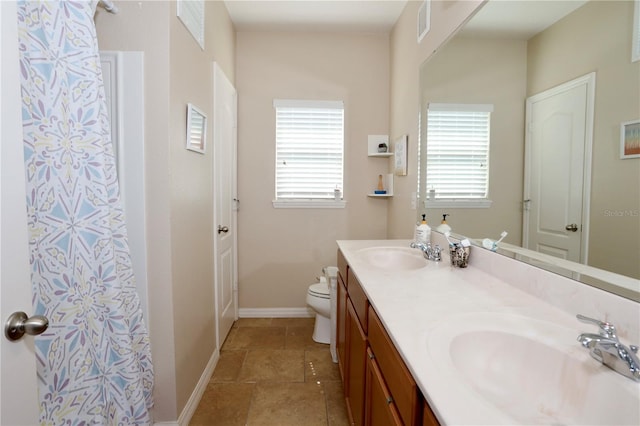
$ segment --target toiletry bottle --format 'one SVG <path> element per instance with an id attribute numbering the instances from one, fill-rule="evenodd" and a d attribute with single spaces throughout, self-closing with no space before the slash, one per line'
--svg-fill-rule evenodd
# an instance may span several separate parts
<path id="1" fill-rule="evenodd" d="M 426 216 L 427 215 L 423 214 L 421 223 L 418 227 L 416 232 L 417 236 L 417 242 L 424 244 L 429 244 L 431 240 L 431 229 L 426 221 Z"/>
<path id="2" fill-rule="evenodd" d="M 449 214 L 443 214 L 443 217 L 441 223 L 435 230 L 443 234 L 446 232 L 450 232 L 451 231 L 451 227 L 447 224 L 446 220 L 446 216 L 449 216 Z"/>

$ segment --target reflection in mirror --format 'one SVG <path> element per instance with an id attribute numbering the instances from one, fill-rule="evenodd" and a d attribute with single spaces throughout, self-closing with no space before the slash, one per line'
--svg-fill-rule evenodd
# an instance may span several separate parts
<path id="1" fill-rule="evenodd" d="M 502 231 L 509 231 L 499 252 L 560 272 L 565 267 L 565 275 L 636 300 L 640 292 L 640 159 L 620 159 L 620 124 L 640 118 L 640 61 L 631 61 L 634 1 L 556 1 L 552 2 L 526 1 L 511 2 L 489 1 L 463 29 L 421 67 L 420 76 L 421 117 L 419 190 L 422 203 L 417 216 L 426 213 L 431 225 L 435 228 L 443 214 L 449 214 L 447 221 L 455 233 L 473 238 L 481 244 L 484 238 L 499 239 Z M 492 104 L 494 109 L 491 115 L 488 202 L 481 208 L 460 208 L 460 200 L 447 200 L 438 196 L 438 188 L 426 181 L 427 109 L 430 103 L 449 104 Z M 566 83 L 594 73 L 593 121 L 582 125 L 584 153 L 575 156 L 559 147 L 563 134 L 575 131 L 575 127 L 562 127 L 565 110 L 551 112 L 552 120 L 527 124 L 531 111 L 527 112 L 527 102 Z M 526 248 L 539 251 L 533 254 L 519 247 L 532 240 L 523 226 L 528 210 L 532 209 L 563 224 L 563 229 L 554 233 L 580 239 L 577 255 L 556 254 L 567 259 L 578 259 L 589 267 L 554 258 L 540 243 Z M 579 178 L 561 179 L 562 169 L 551 178 L 551 164 L 565 164 L 568 170 L 576 160 L 583 160 L 592 177 L 581 183 L 585 188 L 572 191 L 581 197 L 582 212 L 563 208 L 573 196 L 556 195 L 542 203 L 535 191 L 524 196 L 533 168 L 557 188 L 567 187 Z M 549 155 L 534 167 L 525 166 L 532 151 Z M 588 103 L 589 88 L 580 88 L 577 96 L 580 102 Z M 535 134 L 544 134 L 542 148 L 535 148 L 532 139 Z M 616 274 L 624 275 L 617 280 L 626 283 L 617 291 Z M 556 207 L 553 214 L 544 204 Z M 545 232 L 546 223 L 537 226 Z M 601 273 L 601 269 L 615 274 Z"/>

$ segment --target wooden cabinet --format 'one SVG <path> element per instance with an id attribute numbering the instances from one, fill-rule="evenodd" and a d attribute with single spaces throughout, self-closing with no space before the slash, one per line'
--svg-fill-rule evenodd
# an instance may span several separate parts
<path id="1" fill-rule="evenodd" d="M 355 310 L 350 300 L 347 300 L 347 309 L 346 322 L 348 339 L 347 346 L 347 367 L 348 377 L 345 383 L 345 396 L 350 417 L 352 424 L 359 425 L 364 425 L 365 389 L 366 357 L 367 343 L 366 336 L 357 317 Z"/>
<path id="2" fill-rule="evenodd" d="M 387 387 L 371 349 L 369 348 L 367 352 L 366 400 L 368 403 L 366 407 L 365 418 L 365 424 L 372 426 L 388 426 L 395 425 L 402 426 L 403 423 L 398 412 L 394 401 Z"/>
<path id="3" fill-rule="evenodd" d="M 381 426 L 399 425 L 416 426 L 437 426 L 438 422 L 423 397 L 408 369 L 392 342 L 375 310 L 371 307 L 361 284 L 338 249 L 338 298 L 337 343 L 338 359 L 343 382 L 349 418 L 352 425 Z"/>
<path id="4" fill-rule="evenodd" d="M 381 322 L 373 308 L 369 308 L 369 330 L 368 337 L 370 346 L 386 382 L 388 388 L 404 424 L 411 425 L 417 425 L 421 423 L 422 405 L 422 397 L 415 381 L 385 330 Z"/>
<path id="5" fill-rule="evenodd" d="M 338 357 L 339 368 L 343 384 L 346 380 L 346 344 L 347 338 L 346 333 L 347 297 L 347 290 L 343 279 L 339 271 L 337 283 L 337 322 L 336 345 L 336 349 Z"/>

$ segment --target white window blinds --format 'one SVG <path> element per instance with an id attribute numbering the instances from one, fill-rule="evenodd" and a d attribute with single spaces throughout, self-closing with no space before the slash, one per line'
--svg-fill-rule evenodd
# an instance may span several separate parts
<path id="1" fill-rule="evenodd" d="M 333 199 L 335 188 L 342 190 L 343 186 L 344 109 L 342 101 L 317 101 L 273 100 L 276 113 L 276 200 L 297 199 Z"/>
<path id="2" fill-rule="evenodd" d="M 428 107 L 427 128 L 426 191 L 435 190 L 435 199 L 484 199 L 488 197 L 489 180 L 490 115 L 493 109 L 493 105 L 457 104 L 437 104 L 431 103 Z"/>

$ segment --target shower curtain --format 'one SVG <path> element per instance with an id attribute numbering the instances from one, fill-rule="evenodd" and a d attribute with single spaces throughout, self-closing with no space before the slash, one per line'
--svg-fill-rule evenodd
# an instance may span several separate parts
<path id="1" fill-rule="evenodd" d="M 66 425 L 143 425 L 152 423 L 151 417 L 153 377 L 149 341 L 134 281 L 110 135 L 93 14 L 95 3 L 87 1 L 22 1 L 18 2 L 19 45 L 30 258 L 34 311 L 49 318 L 49 330 L 34 339 L 38 373 L 41 424 Z"/>

